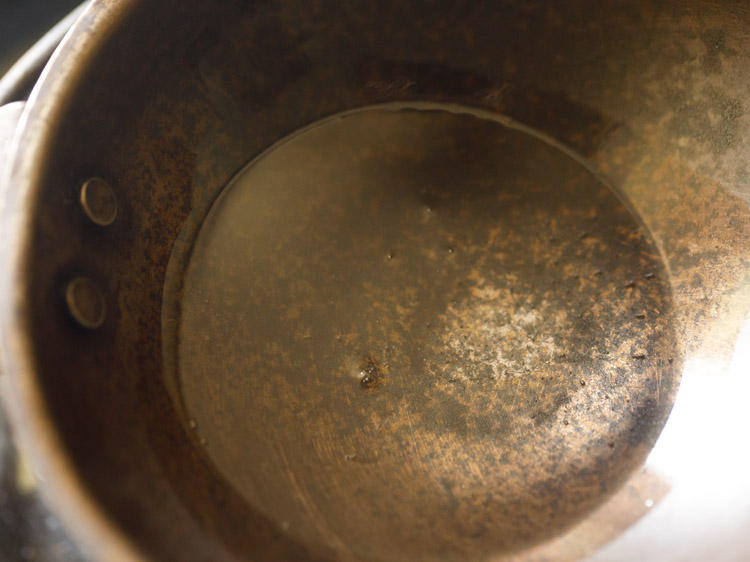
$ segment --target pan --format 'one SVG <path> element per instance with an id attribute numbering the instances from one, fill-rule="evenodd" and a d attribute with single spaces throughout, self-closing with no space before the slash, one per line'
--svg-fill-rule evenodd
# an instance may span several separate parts
<path id="1" fill-rule="evenodd" d="M 13 133 L 3 148 L 0 309 L 4 395 L 14 427 L 42 492 L 89 557 L 99 560 L 209 561 L 280 560 L 402 561 L 745 560 L 750 556 L 746 397 L 749 389 L 750 223 L 747 5 L 703 2 L 422 2 L 295 0 L 152 2 L 117 0 L 90 3 L 52 56 L 27 101 L 1 109 Z"/>

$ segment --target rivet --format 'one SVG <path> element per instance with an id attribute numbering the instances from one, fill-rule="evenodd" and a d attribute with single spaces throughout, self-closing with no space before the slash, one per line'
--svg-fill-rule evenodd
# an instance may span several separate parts
<path id="1" fill-rule="evenodd" d="M 106 308 L 104 296 L 94 282 L 84 277 L 77 277 L 70 281 L 67 286 L 65 292 L 65 298 L 68 309 L 72 317 L 82 326 L 89 329 L 97 329 L 103 324 L 106 313 Z"/>
<path id="2" fill-rule="evenodd" d="M 91 221 L 100 226 L 107 226 L 112 224 L 117 216 L 118 208 L 117 202 L 114 191 L 108 182 L 103 179 L 98 177 L 87 179 L 83 184 L 80 191 L 80 203 L 84 211 Z"/>

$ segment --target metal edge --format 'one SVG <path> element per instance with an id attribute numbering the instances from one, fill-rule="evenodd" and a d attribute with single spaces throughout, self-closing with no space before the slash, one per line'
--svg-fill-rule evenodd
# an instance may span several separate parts
<path id="1" fill-rule="evenodd" d="M 0 105 L 12 102 L 25 100 L 28 96 L 52 54 L 78 18 L 83 12 L 90 0 L 86 0 L 55 25 L 27 50 L 0 79 Z"/>
<path id="2" fill-rule="evenodd" d="M 59 126 L 76 84 L 118 24 L 142 0 L 95 0 L 79 13 L 75 22 L 45 67 L 20 117 L 15 136 L 11 144 L 5 169 L 0 171 L 0 268 L 5 274 L 0 277 L 0 362 L 2 393 L 17 443 L 31 460 L 43 499 L 60 518 L 87 558 L 116 562 L 145 562 L 149 558 L 130 542 L 91 495 L 68 455 L 54 422 L 38 377 L 30 334 L 30 296 L 25 278 L 30 268 L 32 212 L 36 207 L 43 175 L 37 163 L 45 161 L 54 143 L 54 133 Z"/>

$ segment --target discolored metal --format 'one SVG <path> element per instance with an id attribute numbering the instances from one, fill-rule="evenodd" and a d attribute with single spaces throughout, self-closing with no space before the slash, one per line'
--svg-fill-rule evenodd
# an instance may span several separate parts
<path id="1" fill-rule="evenodd" d="M 304 543 L 334 553 L 337 559 L 455 561 L 490 559 L 557 533 L 605 499 L 647 455 L 670 407 L 678 378 L 672 304 L 663 266 L 647 234 L 615 194 L 569 155 L 527 131 L 507 127 L 500 118 L 458 107 L 425 104 L 375 108 L 346 114 L 303 131 L 266 152 L 230 183 L 209 212 L 193 245 L 181 289 L 180 315 L 164 342 L 176 336 L 177 376 L 185 409 L 218 472 L 253 507 Z"/>
<path id="2" fill-rule="evenodd" d="M 81 187 L 79 200 L 82 208 L 85 213 L 91 221 L 100 226 L 108 226 L 112 224 L 116 218 L 118 210 L 116 196 L 110 184 L 103 179 L 98 177 L 86 180 Z"/>
<path id="3" fill-rule="evenodd" d="M 747 6 L 709 2 L 437 2 L 159 2 L 94 2 L 67 38 L 30 100 L 4 183 L 0 299 L 4 370 L 14 395 L 8 400 L 52 502 L 98 559 L 191 562 L 257 560 L 381 560 L 624 561 L 748 560 L 749 491 L 745 436 L 750 296 L 750 217 Z M 94 333 L 73 326 L 59 290 L 82 271 L 97 281 L 108 302 L 107 321 Z M 117 185 L 118 218 L 105 230 L 88 225 L 76 200 L 82 180 L 103 176 Z M 447 119 L 423 110 L 370 119 L 364 135 L 344 134 L 359 109 L 393 103 L 461 107 Z M 303 150 L 309 158 L 285 159 L 268 182 L 248 179 L 274 161 L 257 158 L 271 147 Z M 307 126 L 342 115 L 333 151 Z M 674 412 L 656 439 L 680 380 Z M 226 242 L 209 252 L 211 232 Z"/>
<path id="4" fill-rule="evenodd" d="M 98 329 L 103 323 L 106 316 L 106 306 L 103 294 L 94 282 L 84 277 L 77 277 L 67 284 L 65 291 L 65 300 L 69 313 L 77 323 L 86 328 L 91 329 Z"/>

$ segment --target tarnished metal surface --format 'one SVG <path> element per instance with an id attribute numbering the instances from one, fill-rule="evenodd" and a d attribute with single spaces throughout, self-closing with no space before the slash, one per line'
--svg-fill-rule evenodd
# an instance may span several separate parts
<path id="1" fill-rule="evenodd" d="M 373 109 L 342 116 L 304 132 L 265 154 L 232 182 L 210 211 L 192 248 L 181 294 L 180 316 L 165 324 L 165 343 L 177 334 L 177 374 L 186 412 L 208 457 L 247 502 L 298 539 L 348 559 L 397 560 L 482 560 L 555 534 L 602 501 L 645 459 L 671 406 L 680 364 L 668 280 L 646 233 L 612 191 L 572 158 L 529 133 L 447 107 Z"/>
<path id="2" fill-rule="evenodd" d="M 71 316 L 80 326 L 90 329 L 97 329 L 103 324 L 106 317 L 106 306 L 104 298 L 100 290 L 94 282 L 84 277 L 76 277 L 69 282 L 65 288 L 65 301 L 69 312 Z"/>
<path id="3" fill-rule="evenodd" d="M 3 341 L 17 399 L 14 417 L 23 426 L 50 489 L 64 494 L 92 546 L 134 548 L 157 560 L 323 560 L 325 544 L 346 559 L 492 558 L 511 560 L 746 560 L 750 506 L 744 441 L 748 358 L 741 352 L 750 303 L 749 125 L 746 104 L 750 59 L 746 6 L 709 3 L 495 2 L 417 4 L 288 1 L 272 3 L 116 3 L 94 6 L 39 88 L 10 178 L 20 190 L 7 201 L 2 234 L 14 244 L 0 256 L 11 277 L 2 286 Z M 462 139 L 474 149 L 463 155 L 450 149 L 467 122 L 405 142 L 427 125 L 412 123 L 393 140 L 349 139 L 319 171 L 340 172 L 346 154 L 371 142 L 374 155 L 394 141 L 407 201 L 388 180 L 372 185 L 382 158 L 346 191 L 305 186 L 329 205 L 298 195 L 289 229 L 281 229 L 284 205 L 252 208 L 252 220 L 231 232 L 257 259 L 218 261 L 198 306 L 188 263 L 213 203 L 236 172 L 279 139 L 331 115 L 376 103 L 445 102 L 507 117 L 555 141 L 552 146 L 513 128 L 483 136 L 480 124 Z M 105 295 L 109 319 L 96 333 L 74 326 L 59 292 L 77 274 L 93 279 Z M 97 175 L 118 186 L 118 218 L 107 230 L 90 223 L 76 203 L 81 180 Z M 209 346 L 196 330 L 179 332 L 209 379 L 182 363 L 173 336 L 192 321 L 202 324 Z M 494 191 L 481 182 L 464 198 L 455 175 L 458 164 L 474 171 L 460 181 L 492 176 Z M 681 374 L 674 413 L 646 461 L 648 452 Z M 352 357 L 346 369 L 313 367 L 338 353 L 341 344 Z M 492 493 L 485 512 L 477 493 L 506 486 L 517 496 L 505 503 Z M 335 277 L 331 247 L 361 268 Z M 488 161 L 470 159 L 505 136 L 508 149 Z M 409 285 L 437 311 L 429 321 L 409 294 Z M 426 145 L 442 156 L 434 162 L 407 159 Z M 412 170 L 439 177 L 420 194 Z M 227 291 L 242 273 L 249 276 L 245 293 Z M 231 319 L 253 311 L 269 325 Z M 523 163 L 512 184 L 496 180 Z M 223 198 L 250 196 L 255 190 L 231 189 Z M 545 521 L 561 532 L 551 538 L 539 532 Z M 283 204 L 283 190 L 267 200 Z M 356 254 L 357 240 L 371 248 Z M 418 542 L 405 542 L 408 527 Z"/>
<path id="4" fill-rule="evenodd" d="M 117 214 L 117 202 L 116 197 L 111 185 L 101 178 L 90 178 L 83 183 L 80 190 L 79 201 L 82 208 L 91 221 L 100 226 L 108 226 L 112 224 L 116 218 Z"/>

